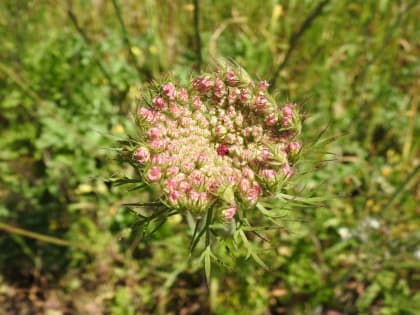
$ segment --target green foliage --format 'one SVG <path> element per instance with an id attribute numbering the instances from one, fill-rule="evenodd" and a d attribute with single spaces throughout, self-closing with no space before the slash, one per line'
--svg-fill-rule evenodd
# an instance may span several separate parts
<path id="1" fill-rule="evenodd" d="M 416 114 L 419 102 L 419 70 L 420 7 L 417 1 L 329 1 L 309 24 L 305 22 L 321 1 L 200 1 L 200 33 L 205 65 L 221 57 L 230 58 L 256 77 L 270 78 L 289 53 L 288 60 L 279 72 L 275 86 L 280 98 L 303 102 L 307 118 L 302 130 L 310 155 L 300 166 L 305 178 L 295 189 L 311 195 L 310 204 L 292 212 L 284 202 L 277 205 L 275 222 L 280 221 L 283 228 L 265 230 L 269 243 L 255 235 L 249 226 L 233 232 L 237 240 L 248 246 L 243 250 L 226 241 L 227 246 L 218 249 L 217 256 L 223 255 L 224 264 L 213 263 L 208 284 L 205 278 L 214 249 L 207 248 L 202 257 L 207 268 L 202 269 L 199 260 L 189 259 L 190 240 L 193 236 L 195 221 L 168 215 L 166 223 L 151 235 L 158 222 L 153 222 L 144 230 L 144 218 L 154 214 L 148 207 L 130 209 L 126 204 L 147 203 L 152 191 L 137 189 L 136 195 L 108 179 L 115 174 L 133 178 L 130 166 L 122 170 L 113 149 L 126 132 L 132 132 L 132 118 L 139 87 L 168 72 L 183 82 L 197 69 L 194 38 L 193 7 L 189 1 L 115 1 L 123 19 L 122 26 L 111 1 L 80 1 L 8 0 L 0 2 L 0 191 L 0 221 L 8 226 L 23 228 L 25 232 L 14 233 L 0 229 L 0 313 L 37 314 L 317 314 L 335 311 L 342 314 L 417 314 L 420 304 L 419 282 L 420 224 L 418 219 L 419 141 L 420 126 Z M 58 246 L 26 232 L 34 232 L 65 240 L 67 245 Z M 309 169 L 312 156 L 317 160 L 315 169 Z M 317 145 L 310 146 L 326 128 Z"/>

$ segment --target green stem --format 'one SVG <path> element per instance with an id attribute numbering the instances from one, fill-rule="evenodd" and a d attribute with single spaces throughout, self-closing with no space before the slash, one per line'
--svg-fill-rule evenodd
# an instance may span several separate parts
<path id="1" fill-rule="evenodd" d="M 201 70 L 202 60 L 202 55 L 201 40 L 199 26 L 200 11 L 199 0 L 194 0 L 194 27 L 195 45 L 197 64 L 197 70 L 199 71 Z"/>
<path id="2" fill-rule="evenodd" d="M 92 252 L 92 249 L 80 244 L 75 244 L 71 242 L 53 237 L 38 233 L 30 231 L 20 228 L 8 225 L 8 224 L 0 222 L 0 230 L 1 230 L 14 234 L 22 235 L 23 236 L 34 239 L 44 242 L 49 243 L 60 246 L 71 247 L 76 247 L 86 251 Z"/>

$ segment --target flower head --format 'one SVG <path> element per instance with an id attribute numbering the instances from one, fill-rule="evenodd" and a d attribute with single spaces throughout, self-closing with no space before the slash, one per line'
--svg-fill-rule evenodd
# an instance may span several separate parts
<path id="1" fill-rule="evenodd" d="M 144 178 L 160 187 L 162 201 L 181 211 L 189 211 L 194 214 L 202 216 L 210 207 L 217 207 L 225 220 L 232 220 L 239 206 L 252 209 L 260 198 L 273 195 L 280 185 L 272 185 L 293 175 L 293 160 L 302 145 L 296 139 L 298 133 L 291 134 L 289 130 L 300 120 L 295 104 L 277 104 L 268 93 L 266 81 L 255 83 L 244 77 L 238 70 L 230 69 L 226 71 L 221 70 L 192 79 L 189 87 L 179 87 L 171 82 L 163 83 L 151 98 L 152 109 L 141 107 L 139 113 L 141 143 L 145 143 L 134 150 L 133 159 L 139 163 L 139 169 Z"/>

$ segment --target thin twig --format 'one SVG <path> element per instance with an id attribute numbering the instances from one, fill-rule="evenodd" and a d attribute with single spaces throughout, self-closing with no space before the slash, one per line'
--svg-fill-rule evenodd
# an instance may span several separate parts
<path id="1" fill-rule="evenodd" d="M 74 27 L 82 38 L 87 46 L 92 50 L 94 54 L 94 58 L 95 62 L 103 75 L 114 90 L 118 90 L 117 86 L 114 84 L 110 75 L 103 64 L 102 63 L 97 56 L 97 52 L 95 48 L 93 46 L 92 42 L 85 31 L 84 30 L 80 25 L 74 12 L 72 8 L 72 0 L 68 0 L 66 12 Z"/>
<path id="2" fill-rule="evenodd" d="M 16 227 L 0 222 L 0 230 L 2 230 L 10 233 L 15 234 L 21 235 L 26 237 L 35 239 L 40 241 L 49 243 L 60 246 L 71 247 L 76 247 L 82 249 L 86 251 L 92 251 L 92 249 L 82 244 L 77 244 L 64 240 L 50 236 L 30 231 L 20 228 Z"/>
<path id="3" fill-rule="evenodd" d="M 420 164 L 418 164 L 408 175 L 404 181 L 402 181 L 402 182 L 393 194 L 382 211 L 383 214 L 386 214 L 391 207 L 397 202 L 399 198 L 403 195 L 404 191 L 408 190 L 410 186 L 417 182 L 414 180 L 418 174 L 420 170 Z"/>
<path id="4" fill-rule="evenodd" d="M 195 45 L 197 64 L 197 70 L 199 71 L 201 70 L 202 62 L 202 55 L 201 40 L 199 26 L 200 11 L 199 0 L 194 0 L 194 25 Z"/>
<path id="5" fill-rule="evenodd" d="M 310 27 L 316 18 L 321 15 L 323 9 L 331 0 L 324 0 L 318 4 L 314 9 L 306 18 L 303 22 L 298 31 L 292 34 L 289 40 L 289 47 L 282 61 L 277 67 L 270 81 L 270 85 L 269 88 L 271 92 L 275 87 L 276 81 L 279 74 L 281 70 L 285 67 L 289 60 L 293 52 L 296 48 L 299 40 L 303 35 Z"/>
<path id="6" fill-rule="evenodd" d="M 132 46 L 123 18 L 121 11 L 121 10 L 117 1 L 118 0 L 112 0 L 112 3 L 119 22 L 121 29 L 123 37 L 123 40 L 125 44 L 129 54 L 129 56 L 133 65 L 136 69 L 140 77 L 141 76 L 142 76 L 145 70 L 141 68 L 132 50 Z"/>

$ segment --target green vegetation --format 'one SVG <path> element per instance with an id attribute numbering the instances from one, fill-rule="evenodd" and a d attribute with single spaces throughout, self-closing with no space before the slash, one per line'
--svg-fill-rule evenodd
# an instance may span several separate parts
<path id="1" fill-rule="evenodd" d="M 97 0 L 93 1 L 5 0 L 0 2 L 0 238 L 0 314 L 372 314 L 417 314 L 420 307 L 419 133 L 420 121 L 416 120 L 420 91 L 420 6 L 416 0 L 388 1 L 291 0 L 287 1 L 171 1 Z M 190 230 L 187 223 L 174 215 L 150 238 L 144 240 L 137 216 L 123 204 L 147 199 L 147 194 L 137 194 L 108 181 L 114 174 L 132 176 L 132 169 L 119 164 L 112 149 L 132 128 L 132 115 L 139 97 L 139 88 L 156 78 L 169 73 L 184 83 L 191 73 L 206 67 L 220 57 L 232 59 L 256 78 L 271 78 L 280 101 L 303 102 L 307 117 L 302 132 L 309 144 L 325 129 L 321 139 L 334 139 L 325 142 L 322 159 L 306 177 L 300 188 L 327 199 L 324 207 L 302 208 L 284 221 L 287 229 L 267 232 L 272 244 L 254 240 L 263 251 L 259 255 L 270 268 L 267 272 L 251 259 L 235 261 L 229 268 L 214 266 L 208 290 L 202 265 L 189 262 Z M 194 10 L 194 3 L 200 3 L 200 11 Z"/>

